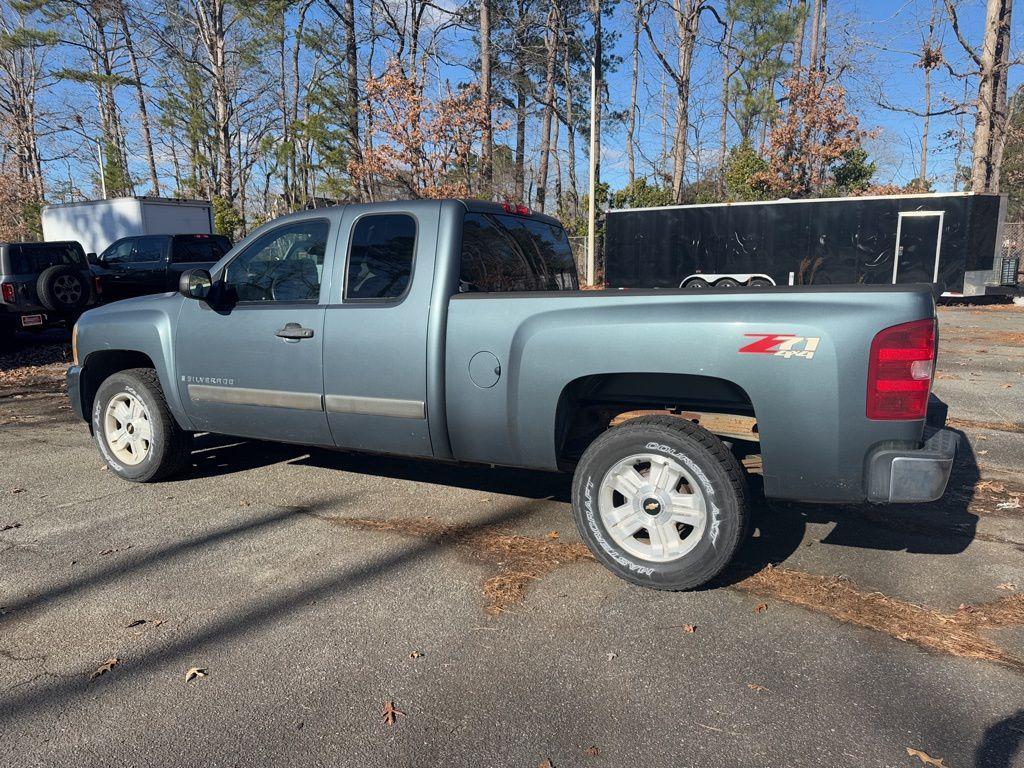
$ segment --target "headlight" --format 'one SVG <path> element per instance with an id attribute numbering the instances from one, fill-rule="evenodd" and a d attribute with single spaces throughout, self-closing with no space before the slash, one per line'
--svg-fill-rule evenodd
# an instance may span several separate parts
<path id="1" fill-rule="evenodd" d="M 72 345 L 73 365 L 77 366 L 79 365 L 78 350 L 78 323 L 76 322 L 73 327 L 72 336 Z"/>

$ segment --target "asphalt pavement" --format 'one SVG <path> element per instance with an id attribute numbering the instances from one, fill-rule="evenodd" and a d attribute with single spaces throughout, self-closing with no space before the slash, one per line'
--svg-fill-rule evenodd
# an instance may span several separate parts
<path id="1" fill-rule="evenodd" d="M 837 507 L 757 502 L 755 527 L 738 563 L 712 589 L 665 594 L 625 584 L 582 554 L 568 508 L 568 477 L 340 453 L 203 435 L 197 439 L 192 471 L 173 481 L 143 486 L 127 484 L 106 471 L 84 424 L 74 421 L 61 392 L 59 343 L 31 360 L 39 367 L 18 378 L 18 355 L 0 357 L 0 766 L 541 766 L 891 766 L 1024 767 L 1024 596 L 1024 310 L 951 308 L 940 311 L 942 347 L 936 393 L 965 439 L 948 495 L 938 505 Z"/>

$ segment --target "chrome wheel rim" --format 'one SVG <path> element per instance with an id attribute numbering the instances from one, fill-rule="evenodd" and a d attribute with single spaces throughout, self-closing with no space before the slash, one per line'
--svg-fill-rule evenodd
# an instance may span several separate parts
<path id="1" fill-rule="evenodd" d="M 54 293 L 60 302 L 66 304 L 73 304 L 81 298 L 82 290 L 79 281 L 68 275 L 60 275 L 54 282 Z"/>
<path id="2" fill-rule="evenodd" d="M 126 392 L 122 392 L 112 398 L 108 404 L 104 417 L 104 437 L 115 458 L 126 465 L 133 466 L 142 462 L 150 453 L 152 442 L 152 426 L 148 411 L 143 403 L 135 396 Z"/>
<path id="3" fill-rule="evenodd" d="M 691 473 L 673 459 L 658 454 L 640 453 L 624 458 L 610 468 L 603 478 L 598 497 L 598 506 L 603 525 L 614 542 L 627 553 L 643 561 L 663 563 L 680 559 L 692 551 L 702 539 L 707 528 L 708 504 L 703 492 Z"/>

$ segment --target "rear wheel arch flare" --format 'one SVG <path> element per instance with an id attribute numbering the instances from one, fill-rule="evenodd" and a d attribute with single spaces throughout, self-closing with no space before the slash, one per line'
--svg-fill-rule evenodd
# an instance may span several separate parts
<path id="1" fill-rule="evenodd" d="M 691 374 L 636 372 L 593 373 L 567 382 L 560 394 L 556 410 L 553 436 L 558 463 L 571 462 L 590 441 L 607 428 L 607 424 L 602 424 L 600 414 L 605 411 L 654 410 L 672 408 L 701 411 L 714 411 L 755 416 L 754 404 L 746 391 L 736 383 L 722 378 Z"/>

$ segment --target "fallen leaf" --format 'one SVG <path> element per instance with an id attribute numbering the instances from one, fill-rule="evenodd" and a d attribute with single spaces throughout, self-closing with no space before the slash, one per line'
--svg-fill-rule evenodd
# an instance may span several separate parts
<path id="1" fill-rule="evenodd" d="M 551 531 L 547 534 L 547 538 L 551 540 L 555 540 L 559 538 L 559 536 L 558 532 L 553 530 L 554 531 Z"/>
<path id="2" fill-rule="evenodd" d="M 102 664 L 90 674 L 90 681 L 95 679 L 111 671 L 119 663 L 119 659 L 116 657 L 112 657 Z"/>
<path id="3" fill-rule="evenodd" d="M 1010 591 L 1016 591 L 1018 588 L 1016 584 L 1009 582 L 1003 582 L 1005 583 L 998 584 L 996 588 L 998 589 Z"/>
<path id="4" fill-rule="evenodd" d="M 748 683 L 747 686 L 750 689 L 757 692 L 769 692 L 769 689 L 766 687 L 758 684 L 752 683 Z"/>
<path id="5" fill-rule="evenodd" d="M 162 625 L 163 621 L 164 620 L 157 619 L 152 622 L 154 626 L 158 626 Z"/>
<path id="6" fill-rule="evenodd" d="M 553 764 L 551 763 L 550 759 L 544 759 L 538 766 L 538 768 L 554 768 Z"/>
<path id="7" fill-rule="evenodd" d="M 0 527 L 0 531 L 6 531 L 16 529 L 21 527 L 23 525 L 19 522 L 15 522 L 6 524 L 2 527 Z"/>
<path id="8" fill-rule="evenodd" d="M 973 605 L 961 603 L 958 607 L 958 610 L 966 613 L 970 613 L 976 610 Z"/>
<path id="9" fill-rule="evenodd" d="M 16 487 L 18 488 L 15 488 L 11 489 L 11 493 L 14 494 L 19 494 L 25 492 L 25 488 Z"/>
<path id="10" fill-rule="evenodd" d="M 240 502 L 240 506 L 243 507 L 247 507 L 252 506 L 250 502 L 246 500 L 241 500 Z"/>
<path id="11" fill-rule="evenodd" d="M 185 675 L 185 682 L 187 683 L 199 678 L 207 676 L 207 670 L 204 668 L 190 668 Z"/>
<path id="12" fill-rule="evenodd" d="M 595 757 L 599 756 L 600 752 L 599 747 L 592 745 L 585 750 L 585 754 L 590 757 Z"/>
<path id="13" fill-rule="evenodd" d="M 941 758 L 937 759 L 932 757 L 926 753 L 924 751 L 907 747 L 906 751 L 909 756 L 916 757 L 924 764 L 932 766 L 936 768 L 947 768 Z"/>
<path id="14" fill-rule="evenodd" d="M 617 658 L 617 654 L 613 652 L 609 652 L 605 655 L 607 656 L 607 660 L 610 661 L 616 658 Z"/>
<path id="15" fill-rule="evenodd" d="M 690 624 L 686 624 L 682 625 L 683 632 L 691 634 L 696 632 L 696 625 Z"/>
<path id="16" fill-rule="evenodd" d="M 762 603 L 757 605 L 755 609 L 755 613 L 760 614 L 766 611 L 768 607 L 766 603 Z"/>
<path id="17" fill-rule="evenodd" d="M 983 456 L 988 454 L 990 452 L 987 450 L 980 450 L 976 452 L 978 453 L 976 454 L 981 455 Z"/>
<path id="18" fill-rule="evenodd" d="M 125 628 L 133 628 L 147 623 L 147 619 L 136 619 L 129 623 Z"/>
<path id="19" fill-rule="evenodd" d="M 390 726 L 394 726 L 397 720 L 398 716 L 405 716 L 405 713 L 395 707 L 394 702 L 390 700 L 386 702 L 382 711 L 382 716 L 386 725 Z"/>
<path id="20" fill-rule="evenodd" d="M 423 653 L 417 650 L 413 650 L 409 655 L 410 658 L 414 659 L 418 659 L 423 657 L 424 655 Z"/>

